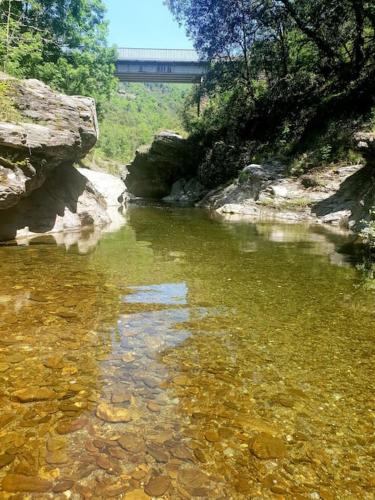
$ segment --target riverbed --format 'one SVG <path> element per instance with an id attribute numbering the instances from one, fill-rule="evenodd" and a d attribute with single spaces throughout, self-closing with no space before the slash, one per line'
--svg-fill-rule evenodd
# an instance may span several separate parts
<path id="1" fill-rule="evenodd" d="M 374 391 L 375 379 L 375 293 L 364 288 L 350 237 L 318 226 L 233 223 L 213 218 L 202 210 L 142 207 L 130 209 L 124 229 L 93 240 L 91 232 L 68 238 L 59 245 L 48 236 L 32 240 L 29 245 L 0 246 L 0 498 L 10 498 L 17 492 L 37 498 L 121 498 L 139 500 L 156 497 L 168 499 L 373 499 L 375 484 Z"/>

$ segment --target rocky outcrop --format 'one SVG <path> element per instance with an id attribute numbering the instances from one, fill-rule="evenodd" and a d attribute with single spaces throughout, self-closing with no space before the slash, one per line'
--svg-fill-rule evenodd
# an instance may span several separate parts
<path id="1" fill-rule="evenodd" d="M 161 199 L 169 195 L 173 184 L 178 180 L 182 178 L 189 178 L 197 168 L 199 160 L 199 148 L 195 147 L 190 140 L 182 138 L 181 136 L 172 132 L 165 131 L 156 136 L 151 146 L 146 146 L 139 149 L 132 164 L 128 166 L 129 173 L 125 182 L 130 193 L 138 197 L 154 199 Z"/>
<path id="2" fill-rule="evenodd" d="M 118 207 L 126 204 L 128 197 L 125 184 L 124 184 L 123 180 L 118 177 L 102 172 L 95 171 L 85 168 L 77 168 L 78 172 L 88 179 L 90 182 L 105 200 L 108 208 L 113 207 Z"/>
<path id="3" fill-rule="evenodd" d="M 360 133 L 355 136 L 356 149 L 362 153 L 366 164 L 362 164 L 318 169 L 300 177 L 289 177 L 282 165 L 276 162 L 262 165 L 251 164 L 245 167 L 239 174 L 237 179 L 229 184 L 210 191 L 198 205 L 208 207 L 229 218 L 255 220 L 274 220 L 296 222 L 304 221 L 316 223 L 325 223 L 360 232 L 370 216 L 370 211 L 375 204 L 375 133 Z"/>
<path id="4" fill-rule="evenodd" d="M 189 204 L 197 202 L 203 198 L 203 196 L 207 193 L 207 189 L 199 182 L 198 178 L 195 177 L 188 180 L 182 179 L 175 182 L 172 187 L 170 194 L 166 197 L 163 198 L 163 201 L 170 203 L 176 203 Z"/>
<path id="5" fill-rule="evenodd" d="M 91 98 L 67 96 L 56 92 L 37 80 L 17 80 L 0 73 L 0 81 L 4 94 L 2 98 L 7 100 L 15 112 L 11 122 L 0 122 L 0 242 L 18 237 L 54 232 L 76 230 L 87 226 L 109 224 L 112 220 L 107 207 L 114 204 L 118 206 L 122 205 L 125 186 L 121 181 L 105 174 L 97 178 L 87 171 L 74 169 L 73 164 L 84 157 L 96 143 L 98 132 L 95 104 Z M 117 200 L 108 192 L 113 188 Z"/>
<path id="6" fill-rule="evenodd" d="M 106 213 L 111 222 L 104 227 L 104 232 L 112 232 L 117 230 L 125 224 L 124 213 L 129 197 L 124 181 L 119 177 L 102 172 L 95 171 L 85 168 L 78 168 L 77 170 L 85 177 L 87 178 L 99 194 L 104 198 L 106 205 Z"/>
<path id="7" fill-rule="evenodd" d="M 77 160 L 84 157 L 95 144 L 98 136 L 98 130 L 94 100 L 89 98 L 68 96 L 54 92 L 46 85 L 36 80 L 16 80 L 2 73 L 0 77 L 0 82 L 5 90 L 5 97 L 9 99 L 14 107 L 18 118 L 17 123 L 0 122 L 0 209 L 8 208 L 17 204 L 20 199 L 41 186 L 51 171 L 62 165 L 71 164 Z"/>
<path id="8" fill-rule="evenodd" d="M 282 166 L 276 165 L 250 165 L 241 172 L 239 178 L 229 185 L 210 192 L 199 204 L 213 209 L 229 218 L 242 218 L 252 220 L 274 220 L 294 222 L 301 222 L 326 223 L 349 229 L 359 229 L 362 221 L 368 214 L 375 191 L 372 179 L 372 169 L 368 166 L 358 165 L 322 170 L 303 177 L 285 177 Z"/>
<path id="9" fill-rule="evenodd" d="M 5 241 L 17 238 L 34 237 L 42 234 L 74 231 L 95 226 L 112 226 L 116 229 L 124 223 L 123 217 L 119 212 L 120 203 L 109 205 L 115 201 L 112 196 L 108 199 L 105 192 L 99 192 L 100 186 L 93 178 L 92 173 L 88 174 L 91 178 L 91 182 L 82 172 L 71 166 L 64 165 L 58 168 L 54 173 L 48 177 L 42 186 L 20 201 L 17 205 L 6 210 L 0 210 L 0 241 Z M 117 178 L 113 178 L 113 183 L 116 187 Z"/>

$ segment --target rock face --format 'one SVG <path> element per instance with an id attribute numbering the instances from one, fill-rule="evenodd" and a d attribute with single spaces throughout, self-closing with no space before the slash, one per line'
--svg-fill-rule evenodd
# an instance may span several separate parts
<path id="1" fill-rule="evenodd" d="M 0 210 L 0 241 L 5 241 L 21 237 L 28 237 L 51 232 L 55 233 L 75 230 L 94 225 L 103 226 L 111 223 L 105 199 L 86 178 L 73 167 L 69 165 L 60 167 L 49 176 L 41 187 L 31 193 L 28 197 L 21 199 L 17 205 L 7 210 Z"/>
<path id="2" fill-rule="evenodd" d="M 66 96 L 53 91 L 46 85 L 36 80 L 27 80 L 19 81 L 1 73 L 0 81 L 5 87 L 8 96 L 17 112 L 20 116 L 19 123 L 6 123 L 0 122 L 0 209 L 8 208 L 17 204 L 21 198 L 25 196 L 42 185 L 50 171 L 62 165 L 70 164 L 84 157 L 95 144 L 98 136 L 98 130 L 95 106 L 95 102 L 90 98 Z"/>
<path id="3" fill-rule="evenodd" d="M 175 182 L 172 187 L 170 194 L 166 197 L 163 198 L 163 201 L 170 203 L 193 203 L 199 201 L 207 192 L 204 186 L 200 183 L 198 179 L 194 177 L 188 180 L 182 179 Z"/>
<path id="4" fill-rule="evenodd" d="M 199 205 L 212 208 L 226 217 L 235 218 L 243 218 L 251 220 L 274 220 L 292 222 L 304 221 L 318 223 L 326 223 L 348 229 L 360 230 L 361 222 L 369 216 L 369 211 L 375 200 L 375 171 L 371 166 L 355 165 L 321 171 L 300 177 L 287 177 L 282 166 L 277 164 L 267 165 L 248 165 L 240 174 L 238 179 L 229 185 L 212 191 L 201 201 Z"/>
<path id="5" fill-rule="evenodd" d="M 108 175 L 82 170 L 74 169 L 73 164 L 84 157 L 95 144 L 98 136 L 98 128 L 94 101 L 90 98 L 66 96 L 53 91 L 46 85 L 36 80 L 16 80 L 0 72 L 0 82 L 5 90 L 5 95 L 16 112 L 13 122 L 0 122 L 0 242 L 18 237 L 35 235 L 43 233 L 74 230 L 93 225 L 105 225 L 111 223 L 112 219 L 107 207 L 114 205 L 118 207 L 123 203 L 125 187 L 122 181 Z"/>
<path id="6" fill-rule="evenodd" d="M 101 172 L 91 170 L 84 168 L 78 168 L 79 173 L 87 178 L 95 188 L 105 199 L 108 207 L 117 207 L 125 203 L 127 199 L 127 194 L 125 184 L 120 178 Z"/>
<path id="7" fill-rule="evenodd" d="M 138 197 L 154 199 L 161 199 L 169 195 L 173 184 L 178 180 L 185 177 L 191 177 L 192 173 L 197 167 L 199 156 L 199 152 L 197 148 L 193 146 L 191 142 L 172 132 L 165 131 L 156 136 L 151 146 L 142 147 L 137 151 L 135 159 L 128 168 L 129 172 L 125 182 L 130 193 Z"/>

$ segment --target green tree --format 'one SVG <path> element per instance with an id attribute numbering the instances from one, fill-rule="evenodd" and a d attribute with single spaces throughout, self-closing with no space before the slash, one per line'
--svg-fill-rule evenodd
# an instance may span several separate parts
<path id="1" fill-rule="evenodd" d="M 109 97 L 116 86 L 114 76 L 114 49 L 108 48 L 106 43 L 107 27 L 104 4 L 101 0 L 1 0 L 0 5 L 0 62 L 3 70 L 18 77 L 29 77 L 41 79 L 57 89 L 69 94 L 80 94 L 93 96 L 100 103 Z"/>
<path id="2" fill-rule="evenodd" d="M 342 92 L 364 93 L 364 86 L 369 93 L 374 75 L 375 53 L 375 4 L 368 0 L 191 0 L 167 0 L 168 5 L 193 39 L 200 54 L 212 61 L 212 70 L 206 82 L 207 91 L 213 93 L 230 89 L 238 96 L 239 90 L 251 96 L 256 104 L 261 96 L 263 105 L 269 108 L 274 100 L 281 109 L 288 100 L 287 107 L 292 111 L 301 104 L 304 97 L 307 102 L 311 96 L 318 99 Z M 268 93 L 264 92 L 265 88 L 260 82 L 266 83 Z"/>
<path id="3" fill-rule="evenodd" d="M 209 101 L 202 116 L 199 120 L 186 108 L 187 129 L 196 134 L 209 152 L 214 142 L 224 141 L 230 150 L 237 151 L 241 165 L 241 154 L 258 162 L 260 158 L 281 157 L 293 168 L 293 155 L 301 157 L 304 164 L 318 165 L 320 160 L 332 161 L 349 152 L 353 128 L 366 118 L 375 102 L 374 88 L 375 74 L 375 4 L 373 0 L 165 0 L 171 10 L 193 40 L 200 55 L 211 61 L 210 70 L 204 82 Z M 316 149 L 311 162 L 305 160 L 303 148 L 313 145 Z M 330 152 L 321 156 L 320 151 Z"/>
<path id="4" fill-rule="evenodd" d="M 346 85 L 348 81 L 356 80 L 374 63 L 375 49 L 375 9 L 373 1 L 358 0 L 199 0 L 166 0 L 179 21 L 185 25 L 188 33 L 194 39 L 197 50 L 206 57 L 216 62 L 222 60 L 227 63 L 234 60 L 238 62 L 237 69 L 246 70 L 246 82 L 250 87 L 254 78 L 259 76 L 259 71 L 264 71 L 273 79 L 286 77 L 301 69 L 306 69 L 306 57 L 300 58 L 301 50 L 305 55 L 308 50 L 308 68 L 326 80 L 331 77 L 336 85 Z"/>

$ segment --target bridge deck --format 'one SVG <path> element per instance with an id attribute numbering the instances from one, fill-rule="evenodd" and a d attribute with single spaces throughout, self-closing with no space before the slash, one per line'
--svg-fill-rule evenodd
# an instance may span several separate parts
<path id="1" fill-rule="evenodd" d="M 199 83 L 207 70 L 207 63 L 200 60 L 198 55 L 194 50 L 166 49 L 140 49 L 120 48 L 118 51 L 118 56 L 116 64 L 116 75 L 121 81 L 128 82 L 149 82 L 184 83 Z"/>

